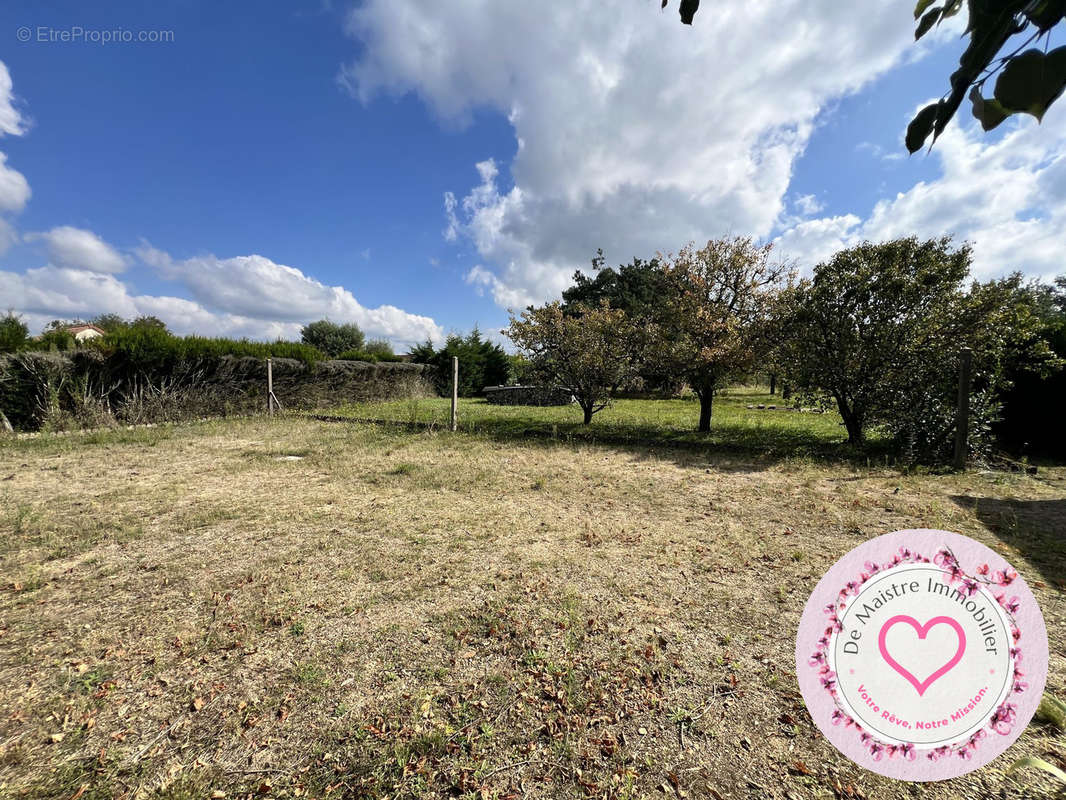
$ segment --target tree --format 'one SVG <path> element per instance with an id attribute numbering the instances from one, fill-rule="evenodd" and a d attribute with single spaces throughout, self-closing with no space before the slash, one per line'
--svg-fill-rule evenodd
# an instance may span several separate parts
<path id="1" fill-rule="evenodd" d="M 506 334 L 527 356 L 535 372 L 546 381 L 566 388 L 574 395 L 583 411 L 585 425 L 589 424 L 594 414 L 608 406 L 616 388 L 636 371 L 637 361 L 634 345 L 637 340 L 636 332 L 624 311 L 613 309 L 606 303 L 594 308 L 585 307 L 574 310 L 579 313 L 566 314 L 558 301 L 538 308 L 529 307 L 517 318 L 512 316 Z"/>
<path id="2" fill-rule="evenodd" d="M 986 132 L 995 128 L 1009 116 L 1018 113 L 1029 113 L 1040 121 L 1047 110 L 1066 88 L 1066 45 L 1046 52 L 1051 30 L 1066 18 L 1066 0 L 967 0 L 969 42 L 959 61 L 959 68 L 949 77 L 950 89 L 940 100 L 921 109 L 908 126 L 905 143 L 911 153 L 922 148 L 931 132 L 934 142 L 946 128 L 964 99 L 969 95 L 973 114 Z M 946 19 L 955 16 L 962 8 L 963 0 L 946 0 L 936 5 L 937 0 L 918 0 L 913 16 L 917 22 L 915 41 Z M 683 24 L 692 24 L 700 0 L 680 0 L 680 13 Z M 985 84 L 998 73 L 991 98 L 983 96 Z M 1044 38 L 1045 48 L 1022 49 L 1037 44 Z M 662 0 L 663 9 L 669 0 Z M 1005 56 L 998 55 L 1009 48 Z"/>
<path id="3" fill-rule="evenodd" d="M 167 331 L 167 325 L 155 315 L 142 315 L 130 320 L 126 319 L 115 313 L 105 313 L 92 318 L 89 323 L 101 329 L 107 333 L 111 333 L 117 330 L 132 328 L 152 328 Z"/>
<path id="4" fill-rule="evenodd" d="M 388 340 L 382 339 L 373 339 L 366 342 L 364 349 L 367 353 L 377 356 L 383 356 L 390 357 L 395 355 L 391 344 Z"/>
<path id="5" fill-rule="evenodd" d="M 1066 393 L 1066 370 L 1062 366 L 1066 361 L 1066 276 L 1061 276 L 1051 285 L 1033 282 L 1021 287 L 1019 293 L 1022 301 L 1039 320 L 1039 335 L 1056 357 L 1057 363 L 1021 363 L 1017 360 L 1009 366 L 1010 386 L 1004 394 L 1002 415 L 992 428 L 1001 445 L 1023 454 L 1037 454 L 1061 458 L 1066 457 L 1066 426 L 1061 424 L 1061 406 Z"/>
<path id="6" fill-rule="evenodd" d="M 117 314 L 111 313 L 107 313 L 98 315 L 91 320 L 92 324 L 108 333 L 119 328 L 127 327 L 129 323 L 124 318 Z"/>
<path id="7" fill-rule="evenodd" d="M 671 289 L 659 259 L 644 260 L 635 257 L 630 264 L 620 265 L 617 269 L 605 266 L 606 261 L 601 248 L 591 262 L 595 273 L 592 277 L 578 271 L 573 274 L 574 284 L 562 293 L 564 313 L 577 314 L 579 308 L 596 307 L 605 301 L 614 309 L 623 310 L 634 325 L 645 326 L 652 324 L 663 302 L 667 302 Z M 626 390 L 651 390 L 674 396 L 684 385 L 675 376 L 664 371 L 663 365 L 653 360 L 647 360 Z"/>
<path id="8" fill-rule="evenodd" d="M 29 329 L 20 316 L 9 310 L 5 316 L 0 319 L 0 353 L 14 353 L 24 348 L 27 343 L 29 335 Z"/>
<path id="9" fill-rule="evenodd" d="M 970 246 L 953 247 L 950 237 L 921 241 L 914 237 L 877 244 L 867 242 L 841 252 L 815 268 L 813 280 L 803 282 L 787 297 L 788 318 L 781 323 L 787 335 L 779 352 L 793 380 L 808 396 L 827 395 L 835 402 L 852 444 L 862 444 L 871 425 L 880 425 L 898 447 L 914 461 L 939 461 L 948 455 L 954 428 L 959 351 L 966 346 L 974 352 L 970 426 L 976 443 L 984 441 L 997 414 L 1000 394 L 1009 383 L 1012 365 L 1049 366 L 1054 357 L 1039 337 L 1039 319 L 1020 293 L 1020 276 L 966 286 L 971 258 Z"/>
<path id="10" fill-rule="evenodd" d="M 730 377 L 748 370 L 769 347 L 768 325 L 779 287 L 790 273 L 787 263 L 773 260 L 772 245 L 756 245 L 751 238 L 736 237 L 710 241 L 701 249 L 688 245 L 675 257 L 662 260 L 670 293 L 667 300 L 658 305 L 652 351 L 665 370 L 683 378 L 700 400 L 699 432 L 710 431 L 714 396 Z"/>
<path id="11" fill-rule="evenodd" d="M 160 330 L 168 332 L 167 325 L 157 317 L 153 315 L 141 315 L 130 321 L 129 326 L 135 328 L 148 328 Z"/>
<path id="12" fill-rule="evenodd" d="M 324 319 L 305 325 L 301 331 L 301 342 L 316 348 L 328 357 L 335 357 L 347 351 L 357 351 L 363 349 L 365 338 L 363 333 L 355 323 L 340 324 Z"/>
<path id="13" fill-rule="evenodd" d="M 574 284 L 562 293 L 562 307 L 565 313 L 575 313 L 578 306 L 587 308 L 599 306 L 602 301 L 607 301 L 612 308 L 624 311 L 633 320 L 649 317 L 668 291 L 667 281 L 658 259 L 644 260 L 635 257 L 629 265 L 621 265 L 616 269 L 605 266 L 606 260 L 601 249 L 591 261 L 595 274 L 591 277 L 580 271 L 573 273 Z"/>
<path id="14" fill-rule="evenodd" d="M 459 358 L 459 395 L 466 397 L 480 395 L 486 386 L 507 384 L 511 373 L 510 359 L 501 346 L 483 338 L 477 326 L 465 338 L 456 332 L 448 336 L 443 347 L 437 351 L 430 340 L 413 348 L 410 352 L 412 362 L 434 365 L 435 383 L 439 392 L 443 394 L 451 394 L 451 366 L 453 357 Z"/>
<path id="15" fill-rule="evenodd" d="M 951 300 L 969 271 L 970 247 L 952 249 L 950 238 L 920 242 L 914 237 L 878 244 L 867 242 L 838 253 L 829 261 L 815 267 L 813 280 L 803 282 L 787 297 L 790 314 L 786 324 L 788 332 L 782 354 L 795 385 L 809 395 L 822 392 L 834 399 L 852 444 L 862 443 L 871 420 L 880 417 L 887 393 L 907 374 L 910 355 L 922 349 L 933 329 L 928 326 L 936 317 L 949 314 Z"/>

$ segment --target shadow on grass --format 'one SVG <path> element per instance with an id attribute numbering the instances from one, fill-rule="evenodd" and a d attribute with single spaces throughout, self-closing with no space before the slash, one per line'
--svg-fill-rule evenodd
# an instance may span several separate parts
<path id="1" fill-rule="evenodd" d="M 1003 542 L 1018 549 L 1024 557 L 1038 569 L 1046 583 L 1058 586 L 1066 582 L 1066 499 L 1038 500 L 1007 500 L 963 495 L 951 497 L 958 505 L 973 512 L 987 529 Z"/>
<path id="2" fill-rule="evenodd" d="M 656 425 L 627 424 L 615 422 L 608 425 L 569 423 L 564 424 L 520 419 L 480 419 L 472 422 L 460 422 L 457 431 L 505 442 L 525 442 L 545 446 L 588 445 L 630 450 L 636 455 L 672 458 L 683 466 L 712 462 L 719 468 L 742 470 L 762 469 L 786 459 L 808 459 L 827 462 L 862 465 L 891 463 L 885 449 L 876 445 L 863 449 L 854 448 L 845 442 L 829 442 L 824 435 L 798 428 L 762 428 L 720 421 L 709 433 L 666 428 Z M 374 425 L 394 430 L 414 433 L 446 431 L 449 426 L 438 422 L 416 421 L 311 413 L 309 417 L 323 422 Z"/>

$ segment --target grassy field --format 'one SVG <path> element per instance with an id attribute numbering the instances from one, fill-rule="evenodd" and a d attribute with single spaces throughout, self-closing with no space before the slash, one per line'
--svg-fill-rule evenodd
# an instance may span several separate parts
<path id="1" fill-rule="evenodd" d="M 732 388 L 715 399 L 711 434 L 696 432 L 700 406 L 695 397 L 656 401 L 621 399 L 595 415 L 590 426 L 583 425 L 579 406 L 535 407 L 492 405 L 479 398 L 460 398 L 459 430 L 501 439 L 554 438 L 562 441 L 624 445 L 669 445 L 681 448 L 714 449 L 718 451 L 736 451 L 779 456 L 830 455 L 837 457 L 860 457 L 845 446 L 846 434 L 837 413 L 801 413 L 785 409 L 780 396 L 771 396 L 761 387 Z M 415 398 L 406 400 L 358 404 L 334 410 L 331 414 L 359 420 L 385 422 L 414 429 L 446 429 L 450 421 L 450 398 Z M 874 431 L 871 446 L 876 453 L 879 443 Z M 747 408 L 762 405 L 776 408 Z"/>
<path id="2" fill-rule="evenodd" d="M 843 437 L 831 416 L 751 410 L 742 395 L 720 405 L 713 437 L 696 440 L 694 403 L 621 403 L 595 419 L 596 442 L 572 426 L 573 410 L 489 409 L 464 403 L 464 432 L 455 436 L 425 422 L 442 414 L 436 401 L 376 409 L 404 425 L 324 422 L 287 416 L 0 443 L 0 798 L 387 797 L 1043 797 L 1051 786 L 1037 773 L 1004 776 L 1012 759 L 1031 753 L 1066 763 L 1064 736 L 1036 723 L 994 764 L 956 781 L 930 785 L 896 784 L 855 767 L 828 745 L 808 718 L 793 675 L 794 630 L 809 592 L 834 559 L 867 538 L 902 527 L 938 527 L 960 531 L 1005 553 L 1034 588 L 1045 614 L 1051 646 L 1050 690 L 1066 697 L 1063 598 L 1066 467 L 1031 475 L 982 472 L 922 476 L 823 455 Z M 677 432 L 673 446 L 648 446 L 641 436 L 659 424 Z"/>

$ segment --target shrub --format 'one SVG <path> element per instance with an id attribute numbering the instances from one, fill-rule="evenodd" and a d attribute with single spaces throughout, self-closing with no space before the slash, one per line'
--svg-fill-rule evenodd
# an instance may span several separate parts
<path id="1" fill-rule="evenodd" d="M 0 320 L 0 353 L 13 353 L 23 349 L 27 344 L 29 331 L 28 326 L 22 321 L 21 317 L 10 311 Z"/>
<path id="2" fill-rule="evenodd" d="M 301 339 L 303 343 L 312 347 L 330 357 L 336 357 L 347 351 L 356 351 L 364 349 L 365 336 L 355 323 L 340 324 L 324 319 L 305 325 L 301 332 Z"/>
<path id="3" fill-rule="evenodd" d="M 443 348 L 437 350 L 429 340 L 411 350 L 411 360 L 415 363 L 427 364 L 434 367 L 433 379 L 438 392 L 443 395 L 451 395 L 452 357 L 459 357 L 459 395 L 465 397 L 481 395 L 485 386 L 502 385 L 510 382 L 512 374 L 510 358 L 502 347 L 482 338 L 479 330 L 476 326 L 466 338 L 454 333 L 448 337 Z"/>
<path id="4" fill-rule="evenodd" d="M 384 359 L 395 355 L 391 344 L 386 339 L 374 339 L 368 341 L 363 349 L 365 352 L 373 354 Z"/>

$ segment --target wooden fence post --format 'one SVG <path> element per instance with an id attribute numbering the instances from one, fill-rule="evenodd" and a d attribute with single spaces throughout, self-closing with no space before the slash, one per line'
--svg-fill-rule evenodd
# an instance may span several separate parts
<path id="1" fill-rule="evenodd" d="M 457 431 L 458 375 L 459 366 L 457 357 L 452 357 L 452 389 L 451 412 L 451 432 Z"/>
<path id="2" fill-rule="evenodd" d="M 969 404 L 972 364 L 972 352 L 970 348 L 963 348 L 960 352 L 955 444 L 954 455 L 954 467 L 961 470 L 965 468 L 968 452 Z"/>
<path id="3" fill-rule="evenodd" d="M 272 372 L 272 359 L 268 357 L 266 360 L 267 368 L 267 397 L 268 413 L 271 418 L 274 414 L 274 398 Z"/>

